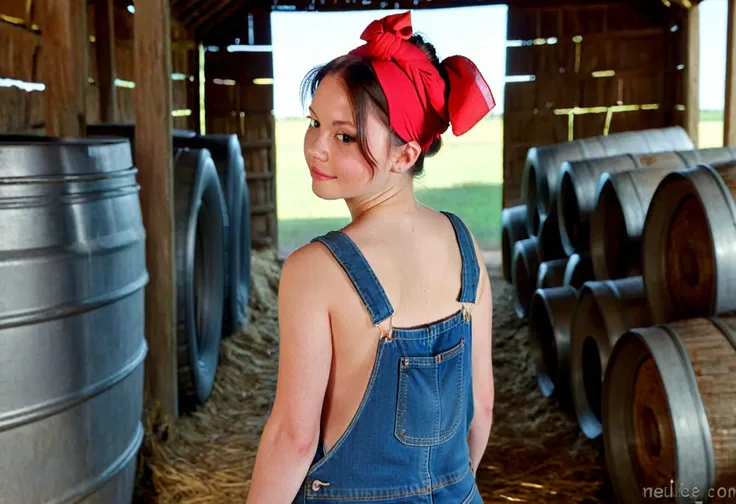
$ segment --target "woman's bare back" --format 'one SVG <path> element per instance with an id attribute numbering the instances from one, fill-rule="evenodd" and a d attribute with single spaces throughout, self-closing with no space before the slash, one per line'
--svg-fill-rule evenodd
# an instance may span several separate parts
<path id="1" fill-rule="evenodd" d="M 394 308 L 392 326 L 403 328 L 427 325 L 456 314 L 462 307 L 457 298 L 460 292 L 462 260 L 454 229 L 448 218 L 440 212 L 421 206 L 402 222 L 394 218 L 382 223 L 378 215 L 350 224 L 344 231 L 358 246 L 378 278 Z M 326 452 L 330 450 L 346 430 L 356 413 L 368 384 L 375 358 L 381 331 L 372 325 L 366 308 L 349 279 L 336 260 L 325 274 L 329 276 L 330 294 L 330 318 L 333 354 L 331 370 L 323 407 L 322 422 L 322 438 Z M 380 327 L 388 329 L 390 321 L 380 322 Z M 325 247 L 324 254 L 331 254 Z"/>

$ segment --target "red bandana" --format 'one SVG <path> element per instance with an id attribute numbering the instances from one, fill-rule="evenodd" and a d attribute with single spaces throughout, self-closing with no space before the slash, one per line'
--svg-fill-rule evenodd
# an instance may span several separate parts
<path id="1" fill-rule="evenodd" d="M 490 88 L 473 62 L 462 56 L 451 56 L 441 62 L 449 77 L 450 91 L 446 101 L 446 85 L 440 74 L 423 51 L 408 41 L 412 34 L 410 11 L 404 13 L 391 15 L 370 23 L 360 37 L 367 42 L 349 53 L 369 57 L 388 102 L 390 125 L 404 141 L 417 141 L 424 151 L 452 125 L 452 134 L 459 136 L 467 132 L 496 106 Z"/>

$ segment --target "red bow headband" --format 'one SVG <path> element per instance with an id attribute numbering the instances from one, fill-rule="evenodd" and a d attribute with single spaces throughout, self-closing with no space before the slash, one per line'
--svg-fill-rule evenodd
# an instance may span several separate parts
<path id="1" fill-rule="evenodd" d="M 413 32 L 409 10 L 405 13 L 390 15 L 370 23 L 360 37 L 367 42 L 349 53 L 369 57 L 388 102 L 390 125 L 404 141 L 417 141 L 425 153 L 433 142 L 452 125 L 453 134 L 459 136 L 465 133 L 481 120 L 496 105 L 490 88 L 473 62 L 462 56 L 451 56 L 441 62 L 449 77 L 450 91 L 447 100 L 445 81 L 424 52 L 408 40 Z"/>

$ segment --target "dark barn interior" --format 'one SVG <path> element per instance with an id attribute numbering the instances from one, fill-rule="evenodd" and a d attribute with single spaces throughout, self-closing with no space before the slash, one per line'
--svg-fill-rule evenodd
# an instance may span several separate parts
<path id="1" fill-rule="evenodd" d="M 577 503 L 736 502 L 736 318 L 736 150 L 736 44 L 736 0 L 729 0 L 723 148 L 698 149 L 699 93 L 699 2 L 695 0 L 460 0 L 273 0 L 3 0 L 0 6 L 0 85 L 0 137 L 0 258 L 0 384 L 10 392 L 0 395 L 0 486 L 8 502 L 245 502 L 259 437 L 273 401 L 278 355 L 277 295 L 281 261 L 278 252 L 273 74 L 270 14 L 273 10 L 336 11 L 399 9 L 461 8 L 489 4 L 508 4 L 508 40 L 503 126 L 503 246 L 485 257 L 494 295 L 493 352 L 496 397 L 493 430 L 477 480 L 484 502 Z"/>

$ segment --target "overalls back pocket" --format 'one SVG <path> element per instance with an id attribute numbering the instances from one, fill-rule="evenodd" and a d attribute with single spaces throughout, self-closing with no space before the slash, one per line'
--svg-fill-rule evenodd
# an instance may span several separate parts
<path id="1" fill-rule="evenodd" d="M 465 340 L 464 336 L 454 347 L 435 355 L 418 357 L 407 356 L 401 357 L 399 369 L 399 385 L 394 433 L 397 439 L 404 444 L 415 446 L 432 446 L 442 444 L 454 436 L 461 422 L 465 405 L 463 378 Z"/>

